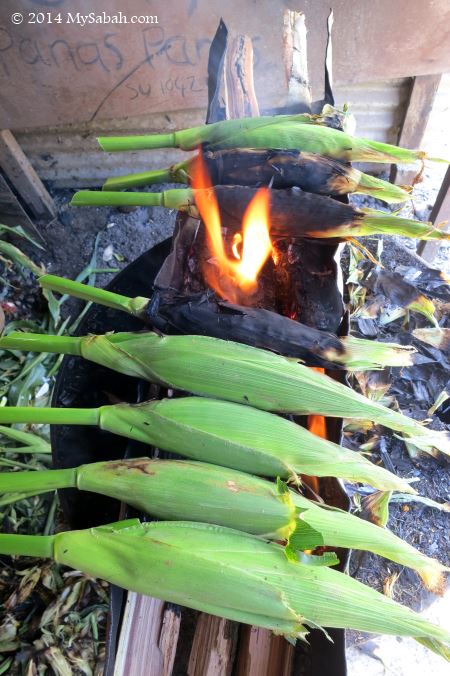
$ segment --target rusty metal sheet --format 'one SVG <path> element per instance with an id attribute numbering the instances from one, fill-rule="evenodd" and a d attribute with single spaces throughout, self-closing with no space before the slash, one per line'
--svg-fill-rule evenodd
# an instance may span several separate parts
<path id="1" fill-rule="evenodd" d="M 231 30 L 247 33 L 252 37 L 256 56 L 255 89 L 262 110 L 284 106 L 287 92 L 283 63 L 283 13 L 286 7 L 305 11 L 309 30 L 309 59 L 313 89 L 316 98 L 321 96 L 323 85 L 323 64 L 326 36 L 326 19 L 330 5 L 328 0 L 167 0 L 76 0 L 2 0 L 0 8 L 0 126 L 14 129 L 142 116 L 158 112 L 206 108 L 206 68 L 208 48 L 221 16 Z M 349 84 L 450 70 L 450 6 L 447 0 L 419 2 L 380 0 L 334 0 L 335 19 L 333 39 L 335 84 Z M 157 17 L 158 23 L 129 23 L 135 17 Z M 102 12 L 113 18 L 109 23 L 90 23 L 90 16 L 102 18 Z M 13 23 L 12 14 L 21 14 L 23 23 Z M 113 23 L 114 17 L 127 19 L 128 23 Z M 84 26 L 76 22 L 88 17 Z"/>

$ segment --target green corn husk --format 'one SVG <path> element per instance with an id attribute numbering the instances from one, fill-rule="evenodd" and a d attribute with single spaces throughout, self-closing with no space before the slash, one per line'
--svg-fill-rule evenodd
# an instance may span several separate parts
<path id="1" fill-rule="evenodd" d="M 367 460 L 364 456 L 319 437 L 301 426 L 278 416 L 247 406 L 199 397 L 184 397 L 173 399 L 158 400 L 134 405 L 119 404 L 92 409 L 62 409 L 22 407 L 0 407 L 0 422 L 97 425 L 102 429 L 198 460 L 226 466 L 254 474 L 291 479 L 300 474 L 316 476 L 333 476 L 368 483 L 383 490 L 415 492 L 407 482 Z"/>
<path id="2" fill-rule="evenodd" d="M 426 621 L 417 614 L 344 574 L 320 564 L 320 557 L 304 557 L 294 563 L 287 560 L 282 547 L 234 530 L 200 523 L 180 522 L 162 522 L 142 523 L 132 520 L 81 531 L 63 532 L 52 536 L 0 535 L 0 553 L 5 554 L 49 557 L 58 562 L 138 593 L 149 595 L 233 620 L 267 628 L 290 637 L 304 637 L 307 627 L 324 626 L 398 635 L 410 636 L 450 661 L 450 634 L 443 629 Z"/>
<path id="3" fill-rule="evenodd" d="M 321 350 L 317 347 L 316 357 L 321 357 L 326 361 L 344 365 L 351 370 L 377 370 L 389 366 L 400 367 L 414 364 L 417 352 L 414 347 L 391 343 L 376 342 L 372 340 L 360 339 L 353 336 L 345 336 L 338 339 L 340 350 L 331 349 Z M 144 322 L 148 322 L 148 307 L 151 299 L 143 297 L 130 298 L 125 296 L 53 275 L 42 275 L 38 281 L 41 288 L 93 302 L 127 313 L 135 317 L 141 318 Z"/>
<path id="4" fill-rule="evenodd" d="M 70 469 L 0 474 L 0 492 L 51 490 L 71 487 L 113 497 L 162 520 L 186 520 L 212 523 L 277 540 L 288 540 L 288 549 L 312 549 L 318 546 L 328 546 L 367 550 L 415 569 L 430 590 L 441 593 L 443 586 L 443 571 L 450 570 L 437 561 L 424 555 L 389 531 L 343 511 L 313 502 L 286 487 L 282 482 L 273 483 L 238 471 L 201 462 L 140 459 L 93 463 Z"/>
<path id="5" fill-rule="evenodd" d="M 371 236 L 379 234 L 399 235 L 411 238 L 429 240 L 433 239 L 444 240 L 450 239 L 450 233 L 435 227 L 430 223 L 424 223 L 372 209 L 360 209 L 337 202 L 331 198 L 302 191 L 298 188 L 286 190 L 271 190 L 270 236 L 281 237 L 344 238 L 360 236 Z M 195 195 L 201 191 L 189 188 L 168 190 L 158 193 L 99 191 L 80 190 L 72 197 L 71 206 L 159 206 L 184 212 L 195 218 L 200 217 L 195 201 Z M 240 222 L 246 206 L 257 192 L 256 188 L 236 186 L 216 186 L 213 191 L 221 212 Z"/>
<path id="6" fill-rule="evenodd" d="M 297 149 L 349 162 L 353 161 L 395 163 L 410 163 L 427 156 L 423 151 L 400 148 L 389 144 L 351 136 L 342 131 L 313 123 L 317 121 L 306 115 L 282 115 L 228 120 L 165 134 L 161 134 L 121 137 L 99 137 L 98 141 L 102 149 L 109 152 L 161 148 L 180 148 L 184 150 L 193 150 L 203 143 L 207 143 L 211 149 L 240 148 Z"/>
<path id="7" fill-rule="evenodd" d="M 252 149 L 233 149 L 221 151 L 204 153 L 203 159 L 213 185 L 239 185 L 250 186 L 271 184 L 272 188 L 284 188 L 297 186 L 309 192 L 327 195 L 338 196 L 353 193 L 371 195 L 388 203 L 398 203 L 406 201 L 409 197 L 412 189 L 404 186 L 399 186 L 366 174 L 341 162 L 313 154 L 294 151 L 272 151 Z M 164 169 L 130 174 L 122 176 L 108 178 L 102 187 L 103 191 L 113 191 L 145 186 L 161 183 L 184 183 L 189 184 L 198 158 L 192 158 Z"/>
<path id="8" fill-rule="evenodd" d="M 418 422 L 365 397 L 325 375 L 291 360 L 267 351 L 237 343 L 204 336 L 161 336 L 153 332 L 108 334 L 99 336 L 71 337 L 14 332 L 0 339 L 0 349 L 63 353 L 80 356 L 125 374 L 195 394 L 241 403 L 265 410 L 297 414 L 317 413 L 326 416 L 371 420 L 406 435 L 408 441 L 424 452 L 433 453 L 434 449 L 450 455 L 450 437 L 448 433 L 430 430 Z"/>

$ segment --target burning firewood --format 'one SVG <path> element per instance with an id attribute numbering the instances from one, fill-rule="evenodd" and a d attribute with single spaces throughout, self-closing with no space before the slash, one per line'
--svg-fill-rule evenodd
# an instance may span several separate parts
<path id="1" fill-rule="evenodd" d="M 346 161 L 378 162 L 385 163 L 410 163 L 428 157 L 424 151 L 400 148 L 393 145 L 351 136 L 342 131 L 319 124 L 321 119 L 307 114 L 300 115 L 284 115 L 234 119 L 163 134 L 116 137 L 99 137 L 98 141 L 102 149 L 108 152 L 178 147 L 184 150 L 193 150 L 205 142 L 210 150 L 233 148 L 296 149 Z M 442 161 L 435 158 L 427 158 L 431 160 Z"/>
<path id="2" fill-rule="evenodd" d="M 346 512 L 309 500 L 279 481 L 275 483 L 238 471 L 200 462 L 141 458 L 86 464 L 74 469 L 46 470 L 35 472 L 16 472 L 0 477 L 0 492 L 25 492 L 72 488 L 93 492 L 112 497 L 148 514 L 163 520 L 185 520 L 215 524 L 240 530 L 247 533 L 263 536 L 267 539 L 286 541 L 288 555 L 297 558 L 297 551 L 310 550 L 322 546 L 344 547 L 369 551 L 415 569 L 432 591 L 441 591 L 443 580 L 442 572 L 449 570 L 437 561 L 426 556 L 387 530 Z"/>
<path id="3" fill-rule="evenodd" d="M 346 164 L 320 155 L 292 150 L 238 149 L 205 152 L 203 157 L 213 185 L 266 186 L 270 184 L 275 189 L 299 187 L 306 191 L 324 195 L 339 196 L 351 193 L 367 194 L 389 203 L 403 202 L 408 199 L 411 190 L 368 175 Z M 120 190 L 160 183 L 190 183 L 196 157 L 165 169 L 108 178 L 103 187 L 104 191 Z"/>
<path id="4" fill-rule="evenodd" d="M 270 190 L 270 235 L 274 238 L 345 238 L 381 234 L 396 235 L 427 240 L 450 240 L 450 233 L 435 227 L 430 223 L 424 223 L 372 209 L 360 209 L 325 196 L 303 191 L 297 187 L 281 190 Z M 213 191 L 208 188 L 203 198 L 204 191 L 190 188 L 169 190 L 159 193 L 149 193 L 81 190 L 74 194 L 71 202 L 72 206 L 160 206 L 185 212 L 194 217 L 199 218 L 199 198 L 209 201 L 217 200 L 223 224 L 232 231 L 240 232 L 242 218 L 249 204 L 259 189 L 245 186 L 215 186 Z"/>
<path id="5" fill-rule="evenodd" d="M 412 347 L 360 339 L 351 336 L 339 338 L 330 332 L 322 331 L 262 308 L 245 307 L 217 299 L 213 293 L 176 297 L 157 291 L 151 300 L 143 297 L 130 298 L 52 275 L 45 275 L 39 278 L 40 287 L 46 289 L 99 303 L 125 312 L 139 318 L 164 333 L 178 333 L 204 335 L 241 342 L 245 344 L 278 352 L 285 356 L 307 361 L 308 365 L 335 368 L 348 368 L 352 370 L 375 369 L 391 366 L 405 366 L 414 364 L 417 352 Z"/>
<path id="6" fill-rule="evenodd" d="M 238 343 L 202 336 L 160 336 L 155 333 L 121 333 L 80 337 L 70 337 L 14 332 L 0 339 L 0 349 L 61 353 L 80 356 L 124 374 L 142 378 L 171 388 L 244 404 L 260 409 L 301 415 L 311 413 L 327 416 L 371 420 L 405 435 L 408 442 L 424 452 L 432 454 L 437 450 L 450 456 L 450 434 L 431 430 L 415 420 L 368 399 L 331 378 L 284 357 Z"/>
<path id="7" fill-rule="evenodd" d="M 338 477 L 370 484 L 378 489 L 415 492 L 407 482 L 369 461 L 363 456 L 311 433 L 307 429 L 281 417 L 248 406 L 202 397 L 182 397 L 141 403 L 136 405 L 120 404 L 92 409 L 64 409 L 17 407 L 0 407 L 0 421 L 4 423 L 31 422 L 59 424 L 97 425 L 102 429 L 197 460 L 219 464 L 254 474 L 296 480 L 298 474 Z"/>
<path id="8" fill-rule="evenodd" d="M 446 659 L 450 658 L 450 634 L 426 619 L 346 575 L 328 567 L 338 562 L 336 554 L 320 557 L 301 554 L 295 563 L 287 559 L 283 547 L 232 529 L 207 524 L 182 521 L 141 523 L 137 518 L 125 521 L 84 530 L 64 532 L 48 536 L 0 534 L 0 553 L 5 554 L 50 558 L 60 563 L 128 589 L 231 619 L 268 628 L 292 638 L 304 637 L 309 628 L 320 626 L 349 628 L 372 632 L 411 636 Z"/>

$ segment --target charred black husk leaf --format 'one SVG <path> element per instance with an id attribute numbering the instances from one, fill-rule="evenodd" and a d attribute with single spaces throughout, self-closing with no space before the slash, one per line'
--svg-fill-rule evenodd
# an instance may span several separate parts
<path id="1" fill-rule="evenodd" d="M 154 327 L 165 333 L 171 334 L 175 333 L 201 335 L 235 341 L 254 347 L 267 349 L 304 362 L 308 365 L 334 369 L 354 369 L 379 368 L 385 365 L 408 365 L 414 363 L 416 353 L 409 348 L 391 344 L 366 341 L 349 337 L 339 338 L 334 334 L 310 327 L 265 309 L 236 305 L 220 300 L 213 294 L 207 293 L 189 297 L 184 296 L 176 297 L 156 291 L 147 309 L 146 318 Z"/>

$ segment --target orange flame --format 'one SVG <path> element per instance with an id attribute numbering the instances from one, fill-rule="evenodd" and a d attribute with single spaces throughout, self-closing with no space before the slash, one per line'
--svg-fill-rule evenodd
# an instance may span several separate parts
<path id="1" fill-rule="evenodd" d="M 324 416 L 318 415 L 309 415 L 307 421 L 307 427 L 310 432 L 324 439 L 327 439 L 326 421 Z M 325 373 L 325 369 L 318 367 L 310 367 L 314 370 L 320 373 Z"/>
<path id="2" fill-rule="evenodd" d="M 310 432 L 324 439 L 328 438 L 327 437 L 326 426 L 325 418 L 320 415 L 308 415 L 307 427 Z"/>
<path id="3" fill-rule="evenodd" d="M 206 281 L 220 296 L 232 302 L 242 301 L 242 294 L 251 295 L 256 291 L 258 274 L 272 252 L 272 246 L 269 234 L 270 191 L 266 188 L 261 188 L 248 205 L 243 218 L 242 233 L 236 233 L 233 239 L 231 250 L 234 256 L 234 261 L 226 252 L 222 235 L 220 213 L 216 197 L 201 152 L 193 165 L 192 182 L 196 206 L 207 230 L 208 245 L 213 265 L 208 265 L 204 271 Z"/>
<path id="4" fill-rule="evenodd" d="M 312 414 L 307 416 L 307 429 L 312 433 L 324 439 L 327 439 L 326 421 L 324 416 L 320 415 Z M 301 475 L 301 477 L 303 482 L 312 489 L 313 492 L 319 495 L 320 491 L 320 485 L 317 477 Z M 323 373 L 326 371 L 322 368 L 310 367 L 314 370 Z"/>

